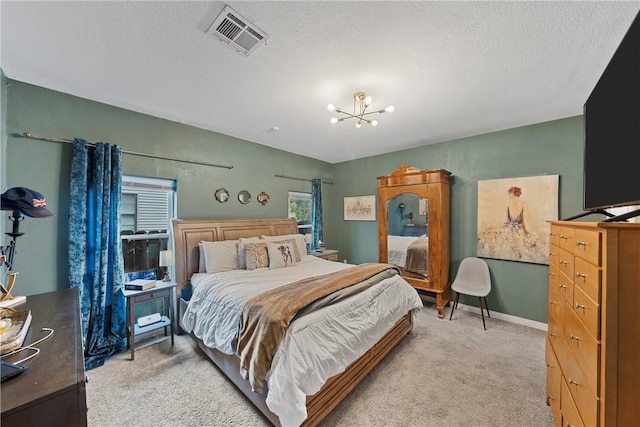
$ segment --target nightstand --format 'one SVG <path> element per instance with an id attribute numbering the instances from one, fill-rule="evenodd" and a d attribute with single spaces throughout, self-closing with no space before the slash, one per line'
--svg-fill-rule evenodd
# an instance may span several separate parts
<path id="1" fill-rule="evenodd" d="M 175 288 L 178 284 L 171 282 L 157 281 L 155 287 L 145 290 L 140 291 L 122 290 L 126 298 L 127 312 L 127 326 L 128 330 L 127 343 L 131 353 L 131 360 L 134 360 L 135 342 L 135 336 L 155 330 L 163 327 L 165 335 L 167 335 L 167 328 L 170 328 L 171 338 L 171 344 L 174 345 L 174 315 L 173 310 L 175 298 Z M 163 299 L 164 312 L 160 321 L 143 327 L 139 326 L 135 317 L 135 308 L 136 304 L 156 299 Z"/>
<path id="2" fill-rule="evenodd" d="M 338 257 L 339 251 L 337 250 L 327 249 L 323 251 L 322 252 L 318 251 L 311 252 L 311 255 L 331 261 L 338 261 Z"/>

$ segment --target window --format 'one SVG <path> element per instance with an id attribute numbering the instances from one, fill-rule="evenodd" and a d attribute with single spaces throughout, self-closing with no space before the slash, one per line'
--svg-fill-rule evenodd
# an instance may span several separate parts
<path id="1" fill-rule="evenodd" d="M 171 247 L 169 228 L 171 218 L 176 217 L 176 181 L 172 180 L 123 175 L 122 182 L 121 223 L 121 233 L 125 272 L 129 272 L 156 269 L 158 277 L 162 277 L 162 273 L 159 269 L 159 257 L 160 251 Z"/>
<path id="2" fill-rule="evenodd" d="M 301 234 L 306 234 L 311 233 L 312 211 L 312 194 L 310 193 L 289 191 L 288 196 L 288 216 L 296 219 L 298 224 L 298 229 Z"/>

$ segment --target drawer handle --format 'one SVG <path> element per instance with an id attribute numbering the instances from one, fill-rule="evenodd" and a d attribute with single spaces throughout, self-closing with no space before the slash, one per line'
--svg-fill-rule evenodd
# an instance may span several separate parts
<path id="1" fill-rule="evenodd" d="M 556 254 L 557 253 L 551 252 L 550 251 L 550 256 L 555 256 Z"/>
<path id="2" fill-rule="evenodd" d="M 586 249 L 587 242 L 576 241 L 576 245 L 577 247 L 582 246 L 584 246 Z"/>
<path id="3" fill-rule="evenodd" d="M 558 287 L 560 289 L 566 289 L 567 287 L 567 285 L 561 284 L 559 284 Z"/>
<path id="4" fill-rule="evenodd" d="M 558 234 L 556 233 L 551 232 L 550 235 L 550 236 L 554 236 Z"/>
<path id="5" fill-rule="evenodd" d="M 550 271 L 548 274 L 550 276 L 555 276 L 555 273 Z"/>
<path id="6" fill-rule="evenodd" d="M 581 273 L 577 272 L 575 274 L 577 279 L 578 278 L 586 278 L 587 276 L 588 275 Z"/>
<path id="7" fill-rule="evenodd" d="M 578 341 L 580 340 L 580 337 L 578 336 L 576 336 L 572 334 L 570 334 L 570 339 Z M 571 380 L 570 381 L 571 383 Z"/>
<path id="8" fill-rule="evenodd" d="M 576 311 L 578 309 L 582 309 L 584 313 L 586 306 L 582 304 L 575 303 L 575 307 Z"/>
<path id="9" fill-rule="evenodd" d="M 550 364 L 546 364 L 546 367 L 549 368 L 556 368 L 554 366 Z"/>
<path id="10" fill-rule="evenodd" d="M 557 335 L 556 333 L 551 332 L 550 331 L 549 336 L 554 337 L 558 336 Z"/>
<path id="11" fill-rule="evenodd" d="M 552 300 L 553 301 L 549 301 L 549 304 L 557 304 L 557 302 Z"/>
<path id="12" fill-rule="evenodd" d="M 568 263 L 568 261 L 563 260 L 559 260 L 560 265 L 561 264 L 563 264 L 567 265 Z"/>
<path id="13" fill-rule="evenodd" d="M 573 425 L 567 422 L 565 426 L 566 427 L 575 427 Z"/>
<path id="14" fill-rule="evenodd" d="M 570 378 L 569 377 L 568 381 L 570 385 L 574 385 L 579 386 L 579 383 L 575 381 Z"/>
<path id="15" fill-rule="evenodd" d="M 567 240 L 568 238 L 568 236 L 561 234 L 560 235 L 560 239 L 562 239 Z"/>

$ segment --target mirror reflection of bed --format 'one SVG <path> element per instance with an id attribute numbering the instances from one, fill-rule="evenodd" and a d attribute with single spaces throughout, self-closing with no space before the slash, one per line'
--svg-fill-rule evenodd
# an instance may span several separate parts
<path id="1" fill-rule="evenodd" d="M 411 193 L 402 193 L 387 202 L 387 240 L 388 262 L 401 268 L 404 275 L 409 275 L 418 278 L 428 279 L 428 200 Z"/>

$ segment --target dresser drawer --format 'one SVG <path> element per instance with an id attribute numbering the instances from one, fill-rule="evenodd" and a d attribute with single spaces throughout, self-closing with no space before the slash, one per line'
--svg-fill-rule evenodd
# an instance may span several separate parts
<path id="1" fill-rule="evenodd" d="M 561 228 L 559 231 L 559 247 L 572 252 L 574 247 L 574 237 L 573 239 L 574 231 L 572 228 Z"/>
<path id="2" fill-rule="evenodd" d="M 574 310 L 567 310 L 565 313 L 564 337 L 568 346 L 578 363 L 568 363 L 568 367 L 580 365 L 584 373 L 580 378 L 580 383 L 591 388 L 592 392 L 597 395 L 598 391 L 598 381 L 599 351 L 600 349 L 599 342 L 592 337 L 578 318 Z M 578 372 L 572 375 L 577 376 Z M 564 373 L 568 376 L 567 372 Z"/>
<path id="3" fill-rule="evenodd" d="M 588 261 L 597 266 L 601 266 L 601 239 L 602 233 L 596 230 L 575 229 L 574 232 L 574 238 L 575 246 L 573 250 L 576 255 Z"/>
<path id="4" fill-rule="evenodd" d="M 563 387 L 567 387 L 569 391 L 576 409 L 584 426 L 597 426 L 598 418 L 598 400 L 585 382 L 584 375 L 580 369 L 578 364 L 572 363 L 567 365 L 567 369 L 564 372 L 564 376 Z M 564 418 L 565 414 L 565 395 L 564 390 L 561 396 L 561 406 Z M 572 424 L 576 426 L 581 424 Z"/>
<path id="5" fill-rule="evenodd" d="M 556 245 L 550 245 L 549 252 L 549 265 L 557 268 L 559 265 L 559 259 L 560 247 Z"/>
<path id="6" fill-rule="evenodd" d="M 584 293 L 596 303 L 600 304 L 601 300 L 601 286 L 602 280 L 601 271 L 599 267 L 589 263 L 582 258 L 576 257 L 574 261 L 574 269 L 575 273 L 574 280 L 575 286 L 580 288 Z"/>
<path id="7" fill-rule="evenodd" d="M 597 340 L 600 339 L 600 306 L 588 297 L 580 288 L 576 287 L 574 291 L 574 299 L 573 310 L 576 315 L 583 323 L 588 332 Z"/>
<path id="8" fill-rule="evenodd" d="M 549 240 L 551 245 L 559 246 L 559 240 L 560 228 L 558 225 L 552 224 L 550 226 L 550 230 L 549 235 L 550 239 Z"/>
<path id="9" fill-rule="evenodd" d="M 561 398 L 562 426 L 565 427 L 584 427 L 577 408 L 566 383 L 563 380 L 562 385 Z"/>
<path id="10" fill-rule="evenodd" d="M 556 333 L 559 335 L 563 335 L 563 331 L 561 329 L 561 325 L 563 325 L 564 320 L 564 311 L 566 304 L 557 287 L 551 283 L 549 285 L 549 296 L 548 301 L 549 321 L 548 330 Z M 553 327 L 552 329 L 551 323 L 553 323 Z"/>
<path id="11" fill-rule="evenodd" d="M 559 254 L 558 267 L 560 272 L 563 273 L 570 282 L 573 283 L 574 277 L 574 255 L 570 251 L 560 248 Z"/>
<path id="12" fill-rule="evenodd" d="M 561 418 L 560 408 L 561 398 L 561 390 L 562 374 L 553 349 L 549 341 L 547 341 L 545 357 L 546 367 L 546 395 L 547 403 L 550 407 L 552 411 L 554 420 L 560 420 Z"/>

